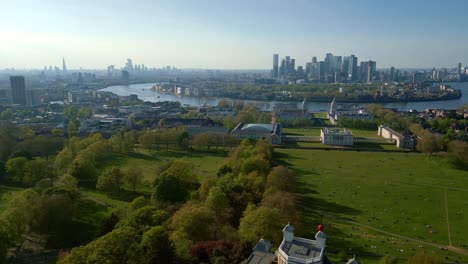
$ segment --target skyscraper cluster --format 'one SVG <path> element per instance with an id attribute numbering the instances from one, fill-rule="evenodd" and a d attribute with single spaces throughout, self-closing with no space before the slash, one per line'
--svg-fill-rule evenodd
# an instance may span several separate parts
<path id="1" fill-rule="evenodd" d="M 323 61 L 318 61 L 316 57 L 312 57 L 311 61 L 306 63 L 305 69 L 301 66 L 295 67 L 295 60 L 289 56 L 285 56 L 279 64 L 279 54 L 273 54 L 273 67 L 271 73 L 271 78 L 275 79 L 292 80 L 297 80 L 301 79 L 318 82 L 336 83 L 344 81 L 351 82 L 364 82 L 368 83 L 373 81 L 376 77 L 376 62 L 371 60 L 367 61 L 362 61 L 358 66 L 358 59 L 355 55 L 345 56 L 335 56 L 331 53 L 327 53 Z"/>

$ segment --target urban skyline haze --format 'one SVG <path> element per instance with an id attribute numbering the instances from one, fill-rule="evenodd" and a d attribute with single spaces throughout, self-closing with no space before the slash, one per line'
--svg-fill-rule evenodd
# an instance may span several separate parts
<path id="1" fill-rule="evenodd" d="M 122 65 L 127 57 L 150 67 L 173 65 L 179 68 L 260 69 L 269 69 L 271 62 L 271 54 L 289 55 L 297 59 L 296 64 L 303 65 L 314 56 L 320 59 L 327 53 L 348 55 L 356 54 L 364 60 L 376 60 L 380 68 L 396 67 L 409 68 L 455 67 L 458 62 L 468 65 L 468 37 L 464 16 L 468 8 L 468 2 L 460 0 L 448 2 L 420 0 L 406 1 L 399 0 L 391 1 L 299 0 L 288 2 L 276 0 L 269 1 L 263 0 L 216 1 L 212 0 L 188 1 L 177 0 L 145 1 L 70 1 L 28 1 L 24 0 L 12 1 L 1 0 L 4 13 L 0 17 L 0 37 L 0 68 L 42 68 L 47 65 L 61 65 L 61 58 L 65 57 L 68 69 L 105 69 L 109 64 Z"/>

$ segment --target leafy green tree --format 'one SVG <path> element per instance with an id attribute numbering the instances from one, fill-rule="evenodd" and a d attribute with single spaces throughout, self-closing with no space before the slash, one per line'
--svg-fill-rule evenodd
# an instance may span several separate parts
<path id="1" fill-rule="evenodd" d="M 71 149 L 67 147 L 64 147 L 58 154 L 55 159 L 55 166 L 59 172 L 65 172 L 70 164 L 72 163 L 74 157 Z"/>
<path id="2" fill-rule="evenodd" d="M 136 198 L 129 204 L 129 208 L 133 211 L 137 210 L 141 208 L 149 205 L 149 201 L 143 196 L 140 196 Z"/>
<path id="3" fill-rule="evenodd" d="M 74 239 L 73 230 L 73 224 L 75 219 L 78 215 L 78 196 L 71 193 L 63 192 L 61 193 L 51 193 L 42 195 L 36 202 L 33 213 L 34 215 L 34 219 L 31 225 L 32 230 L 47 237 L 47 245 L 53 248 L 59 248 L 68 245 L 73 245 L 73 237 Z"/>
<path id="4" fill-rule="evenodd" d="M 111 169 L 105 172 L 98 178 L 98 182 L 97 183 L 96 188 L 102 190 L 116 192 L 120 192 L 122 184 L 123 181 L 125 176 L 120 169 L 121 168 L 116 167 L 112 167 Z"/>
<path id="5" fill-rule="evenodd" d="M 70 254 L 63 259 L 58 261 L 59 264 L 76 264 L 113 263 L 131 263 L 135 261 L 139 252 L 138 247 L 140 239 L 140 236 L 135 229 L 128 227 L 121 227 L 123 228 L 116 229 L 109 233 L 97 239 L 85 246 L 73 249 Z"/>
<path id="6" fill-rule="evenodd" d="M 463 142 L 458 140 L 453 140 L 455 141 L 451 141 L 448 145 L 448 153 L 447 157 L 452 166 L 456 168 L 464 170 L 468 170 L 468 143 Z"/>
<path id="7" fill-rule="evenodd" d="M 282 237 L 281 231 L 284 225 L 287 221 L 286 217 L 277 209 L 273 208 L 260 207 L 256 209 L 248 208 L 245 213 L 244 217 L 240 220 L 239 233 L 240 239 L 243 241 L 254 243 L 261 237 L 270 240 L 274 244 L 280 244 Z"/>
<path id="8" fill-rule="evenodd" d="M 278 166 L 273 168 L 267 177 L 266 188 L 273 192 L 276 191 L 284 191 L 288 192 L 293 190 L 295 183 L 295 178 L 293 174 L 287 167 L 282 166 Z"/>
<path id="9" fill-rule="evenodd" d="M 125 176 L 125 180 L 132 188 L 134 193 L 135 191 L 136 193 L 136 188 L 143 183 L 143 171 L 139 168 L 135 166 L 134 166 L 130 168 L 129 168 L 124 171 Z"/>
<path id="10" fill-rule="evenodd" d="M 187 234 L 187 238 L 193 241 L 197 241 L 208 240 L 213 238 L 215 229 L 216 217 L 214 212 L 210 209 L 206 207 L 196 204 L 188 203 L 177 211 L 172 218 L 171 226 L 175 231 L 182 232 Z"/>
<path id="11" fill-rule="evenodd" d="M 211 209 L 218 214 L 222 212 L 229 207 L 229 202 L 225 194 L 222 190 L 221 188 L 216 186 L 217 187 L 212 187 L 209 192 L 208 196 L 205 202 L 206 206 Z"/>
<path id="12" fill-rule="evenodd" d="M 128 217 L 122 220 L 117 224 L 116 228 L 125 227 L 131 227 L 137 230 L 141 230 L 146 231 L 149 227 L 154 226 L 161 225 L 164 221 L 168 219 L 169 215 L 164 210 L 159 210 L 153 206 L 146 206 L 132 212 Z"/>
<path id="13" fill-rule="evenodd" d="M 9 107 L 8 109 L 6 109 L 0 113 L 0 120 L 11 120 L 13 116 L 14 113 L 13 112 Z"/>
<path id="14" fill-rule="evenodd" d="M 140 246 L 142 253 L 142 259 L 141 263 L 146 263 L 150 264 L 155 263 L 168 263 L 166 264 L 175 263 L 176 258 L 175 255 L 175 249 L 172 243 L 169 239 L 169 236 L 167 232 L 163 227 L 159 226 L 155 226 L 150 229 L 144 233 L 141 241 Z"/>
<path id="15" fill-rule="evenodd" d="M 81 107 L 77 113 L 77 117 L 80 118 L 88 118 L 92 117 L 92 109 L 88 107 Z"/>
<path id="16" fill-rule="evenodd" d="M 15 182 L 19 183 L 23 183 L 24 179 L 24 175 L 26 171 L 26 165 L 28 162 L 27 158 L 22 157 L 16 157 L 18 158 L 13 158 L 8 160 L 6 164 L 6 171 L 9 179 Z"/>
<path id="17" fill-rule="evenodd" d="M 417 150 L 430 155 L 434 152 L 441 150 L 441 147 L 438 139 L 435 135 L 428 131 L 425 131 L 421 137 L 421 139 L 417 141 L 417 145 L 416 146 Z"/>

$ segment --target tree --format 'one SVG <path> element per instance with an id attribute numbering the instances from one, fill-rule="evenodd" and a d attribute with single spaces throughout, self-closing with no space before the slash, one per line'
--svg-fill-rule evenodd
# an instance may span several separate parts
<path id="1" fill-rule="evenodd" d="M 1 112 L 0 117 L 1 120 L 10 120 L 13 116 L 14 112 L 13 114 L 13 111 L 9 108 Z"/>
<path id="2" fill-rule="evenodd" d="M 136 187 L 137 187 L 142 183 L 143 179 L 143 172 L 140 168 L 136 167 L 131 167 L 124 171 L 125 177 L 125 181 L 132 186 L 133 192 L 136 192 Z"/>
<path id="3" fill-rule="evenodd" d="M 286 192 L 290 191 L 294 188 L 295 182 L 295 178 L 293 174 L 287 167 L 281 166 L 276 166 L 278 167 L 274 167 L 268 175 L 267 178 L 266 188 L 271 190 L 268 191 L 286 191 Z"/>
<path id="4" fill-rule="evenodd" d="M 65 189 L 77 189 L 78 185 L 78 183 L 77 179 L 72 176 L 68 174 L 65 174 L 57 179 L 54 185 Z"/>
<path id="5" fill-rule="evenodd" d="M 468 170 L 468 143 L 463 142 L 458 140 L 450 141 L 448 145 L 448 154 L 447 156 L 449 161 L 453 167 L 464 170 Z"/>
<path id="6" fill-rule="evenodd" d="M 68 131 L 69 137 L 72 137 L 76 135 L 78 131 L 78 127 L 74 121 L 70 121 L 68 124 Z"/>
<path id="7" fill-rule="evenodd" d="M 72 163 L 73 159 L 73 154 L 70 148 L 66 147 L 64 147 L 58 154 L 55 159 L 55 166 L 59 172 L 65 172 L 70 164 Z"/>
<path id="8" fill-rule="evenodd" d="M 416 146 L 417 150 L 427 154 L 432 155 L 432 153 L 441 149 L 441 147 L 438 139 L 435 135 L 430 132 L 426 130 L 421 137 L 421 139 L 417 141 L 417 145 Z"/>
<path id="9" fill-rule="evenodd" d="M 73 264 L 110 263 L 131 263 L 137 259 L 138 251 L 138 245 L 140 240 L 140 236 L 135 229 L 128 227 L 121 227 L 123 228 L 116 229 L 109 233 L 95 240 L 86 246 L 73 249 L 70 254 L 58 262 L 60 264 Z"/>
<path id="10" fill-rule="evenodd" d="M 92 115 L 92 109 L 88 107 L 81 107 L 77 114 L 77 117 L 80 118 L 90 118 Z"/>
<path id="11" fill-rule="evenodd" d="M 24 183 L 30 186 L 34 185 L 34 184 L 42 179 L 49 179 L 50 181 L 50 186 L 52 186 L 53 181 L 56 177 L 56 175 L 57 175 L 52 167 L 50 167 L 48 162 L 44 160 L 40 159 L 33 159 L 35 160 L 27 161 L 24 173 L 23 182 Z"/>
<path id="12" fill-rule="evenodd" d="M 50 192 L 42 195 L 35 203 L 33 213 L 34 217 L 31 226 L 32 230 L 47 237 L 47 243 L 51 248 L 57 248 L 74 245 L 74 240 L 76 237 L 76 229 L 73 228 L 75 219 L 78 214 L 78 196 L 71 192 L 64 192 L 60 193 Z"/>
<path id="13" fill-rule="evenodd" d="M 240 222 L 239 231 L 239 235 L 242 241 L 254 243 L 260 238 L 263 237 L 269 240 L 274 244 L 279 244 L 282 238 L 281 231 L 284 225 L 287 221 L 286 217 L 277 209 L 273 208 L 260 207 L 256 209 L 252 208 L 248 208 Z"/>
<path id="14" fill-rule="evenodd" d="M 208 196 L 205 202 L 206 206 L 211 209 L 215 212 L 219 214 L 220 213 L 225 209 L 229 207 L 229 202 L 226 196 L 220 187 L 212 187 L 209 192 Z"/>
<path id="15" fill-rule="evenodd" d="M 155 263 L 175 263 L 175 250 L 173 245 L 169 238 L 168 234 L 163 227 L 159 226 L 155 226 L 150 229 L 144 233 L 140 245 L 140 247 L 143 254 L 141 263 L 146 263 L 150 264 Z"/>
<path id="16" fill-rule="evenodd" d="M 149 205 L 149 201 L 143 196 L 140 196 L 136 198 L 129 204 L 129 208 L 133 211 Z"/>
<path id="17" fill-rule="evenodd" d="M 122 183 L 125 176 L 124 175 L 120 169 L 120 168 L 116 167 L 112 167 L 111 169 L 103 173 L 98 179 L 98 181 L 96 187 L 97 189 L 109 191 L 116 192 L 120 193 Z"/>
<path id="18" fill-rule="evenodd" d="M 132 212 L 128 217 L 122 220 L 117 224 L 116 228 L 125 227 L 131 227 L 137 230 L 146 230 L 152 226 L 161 225 L 169 216 L 166 212 L 162 210 L 158 210 L 155 206 L 146 206 Z"/>
<path id="19" fill-rule="evenodd" d="M 177 232 L 182 232 L 187 234 L 187 238 L 193 241 L 197 241 L 208 240 L 213 238 L 214 234 L 216 218 L 214 212 L 207 207 L 191 203 L 187 203 L 187 204 L 177 211 L 172 218 L 171 227 Z"/>
<path id="20" fill-rule="evenodd" d="M 16 157 L 18 158 L 13 158 L 8 160 L 6 164 L 6 171 L 9 179 L 15 182 L 19 183 L 23 183 L 24 174 L 26 170 L 26 165 L 28 161 L 26 158 L 22 157 Z"/>

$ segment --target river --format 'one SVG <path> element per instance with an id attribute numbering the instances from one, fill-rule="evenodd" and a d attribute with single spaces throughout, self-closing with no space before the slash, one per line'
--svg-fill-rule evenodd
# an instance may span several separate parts
<path id="1" fill-rule="evenodd" d="M 165 101 L 180 101 L 181 104 L 193 106 L 206 105 L 215 105 L 224 98 L 208 97 L 201 97 L 189 96 L 161 93 L 156 91 L 152 91 L 151 88 L 156 83 L 145 83 L 143 84 L 119 85 L 106 87 L 106 88 L 100 90 L 111 92 L 120 96 L 127 96 L 131 94 L 136 94 L 138 98 L 144 101 L 154 102 Z M 401 111 L 406 111 L 413 110 L 422 111 L 428 108 L 455 109 L 461 106 L 468 104 L 468 83 L 448 82 L 447 84 L 457 89 L 461 89 L 462 95 L 459 99 L 453 100 L 432 101 L 418 102 L 406 102 L 386 103 L 382 104 L 387 108 L 395 108 Z M 315 112 L 326 110 L 330 107 L 330 102 L 308 102 L 308 111 Z M 242 101 L 254 103 L 262 110 L 271 110 L 278 101 L 266 101 L 244 100 Z M 298 108 L 301 104 L 301 102 L 297 102 Z M 363 106 L 367 104 L 359 104 Z"/>

